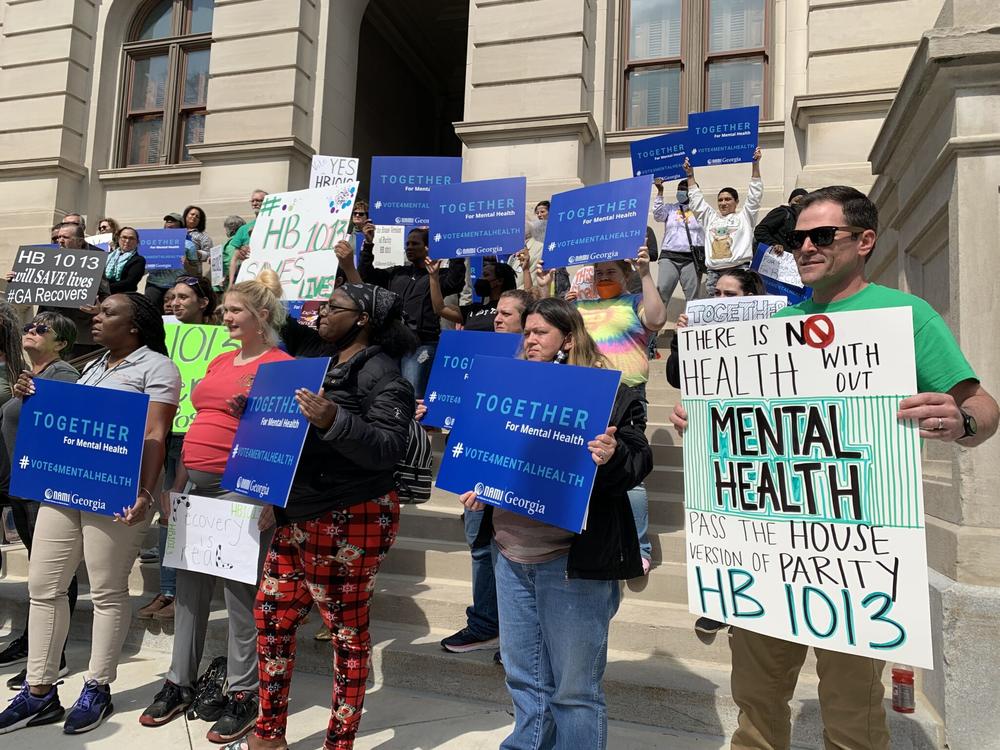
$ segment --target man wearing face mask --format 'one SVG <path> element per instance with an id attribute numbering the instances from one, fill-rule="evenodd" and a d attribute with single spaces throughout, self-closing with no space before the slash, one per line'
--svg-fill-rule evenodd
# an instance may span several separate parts
<path id="1" fill-rule="evenodd" d="M 658 177 L 653 181 L 656 193 L 653 203 L 653 218 L 665 224 L 658 265 L 658 292 L 666 305 L 669 301 L 679 282 L 686 300 L 697 298 L 701 275 L 699 264 L 695 262 L 695 254 L 699 251 L 704 258 L 704 230 L 689 206 L 688 181 L 683 179 L 677 184 L 676 203 L 665 203 L 663 196 L 663 179 Z"/>

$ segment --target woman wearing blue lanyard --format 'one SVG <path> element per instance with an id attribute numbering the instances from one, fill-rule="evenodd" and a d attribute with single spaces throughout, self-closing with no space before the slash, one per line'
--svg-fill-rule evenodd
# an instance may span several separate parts
<path id="1" fill-rule="evenodd" d="M 30 614 L 27 678 L 20 692 L 0 715 L 0 733 L 59 721 L 65 715 L 56 688 L 60 657 L 69 627 L 67 588 L 82 558 L 87 564 L 94 610 L 90 660 L 82 693 L 65 720 L 64 733 L 71 734 L 86 732 L 99 726 L 113 710 L 109 684 L 113 681 L 131 617 L 128 578 L 148 523 L 164 460 L 165 444 L 179 400 L 180 378 L 178 370 L 166 354 L 164 326 L 159 312 L 147 298 L 138 293 L 114 294 L 103 301 L 93 324 L 93 339 L 109 351 L 85 370 L 79 384 L 146 394 L 150 396 L 136 503 L 112 517 L 45 504 L 39 510 L 33 543 L 33 559 L 29 571 Z M 15 395 L 28 398 L 35 390 L 29 373 L 23 373 L 15 386 Z"/>

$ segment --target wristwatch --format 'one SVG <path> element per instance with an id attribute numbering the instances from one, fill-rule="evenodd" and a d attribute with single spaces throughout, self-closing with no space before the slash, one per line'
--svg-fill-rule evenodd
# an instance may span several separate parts
<path id="1" fill-rule="evenodd" d="M 977 435 L 977 423 L 974 417 L 963 409 L 958 409 L 962 415 L 963 421 L 964 433 L 960 439 L 971 437 Z"/>

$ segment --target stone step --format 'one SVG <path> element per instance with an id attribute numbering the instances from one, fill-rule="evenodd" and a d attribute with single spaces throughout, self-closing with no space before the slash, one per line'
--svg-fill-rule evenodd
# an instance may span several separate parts
<path id="1" fill-rule="evenodd" d="M 729 736 L 736 726 L 737 710 L 731 699 L 729 666 L 658 653 L 610 650 L 604 683 L 610 718 L 678 731 L 717 736 Z M 484 701 L 509 708 L 510 700 L 504 684 L 502 668 L 494 664 L 489 650 L 460 655 L 443 652 L 438 642 L 452 631 L 373 621 L 372 676 L 375 684 Z M 941 726 L 920 693 L 917 712 L 909 716 L 888 710 L 893 750 L 944 750 Z M 821 722 L 816 697 L 816 677 L 804 669 L 791 702 L 794 747 L 799 750 L 823 747 Z M 325 675 L 331 673 L 332 655 L 329 643 L 315 641 L 312 636 L 319 625 L 315 612 L 300 630 L 297 646 L 296 670 Z M 172 628 L 133 620 L 126 638 L 125 653 L 169 652 L 172 644 Z M 25 582 L 0 582 L 0 622 L 24 622 L 27 596 Z M 209 618 L 204 663 L 227 651 L 225 611 L 216 609 Z M 82 595 L 71 623 L 70 638 L 75 641 L 90 641 L 93 611 L 89 596 Z M 84 665 L 69 664 L 74 672 Z"/>

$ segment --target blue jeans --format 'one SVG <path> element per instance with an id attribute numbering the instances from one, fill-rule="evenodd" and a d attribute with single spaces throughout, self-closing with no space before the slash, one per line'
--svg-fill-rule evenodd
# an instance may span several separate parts
<path id="1" fill-rule="evenodd" d="M 652 554 L 652 546 L 648 536 L 649 515 L 648 494 L 643 482 L 627 491 L 636 528 L 641 556 L 647 560 L 651 560 Z"/>
<path id="2" fill-rule="evenodd" d="M 416 399 L 423 399 L 437 347 L 437 343 L 419 345 L 413 354 L 407 355 L 401 359 L 401 374 L 413 386 Z"/>
<path id="3" fill-rule="evenodd" d="M 482 520 L 485 511 L 475 511 L 465 510 L 464 515 L 465 535 L 471 550 L 472 570 L 473 604 L 466 609 L 468 629 L 481 640 L 496 638 L 499 632 L 497 596 L 493 565 L 493 543 L 477 548 L 472 546 L 478 534 Z"/>
<path id="4" fill-rule="evenodd" d="M 567 578 L 567 556 L 536 565 L 515 563 L 498 553 L 495 564 L 500 620 L 500 641 L 507 686 L 513 700 L 515 724 L 513 731 L 501 744 L 500 750 L 604 750 L 607 745 L 607 713 L 602 681 L 606 666 L 609 624 L 620 603 L 620 582 Z"/>

